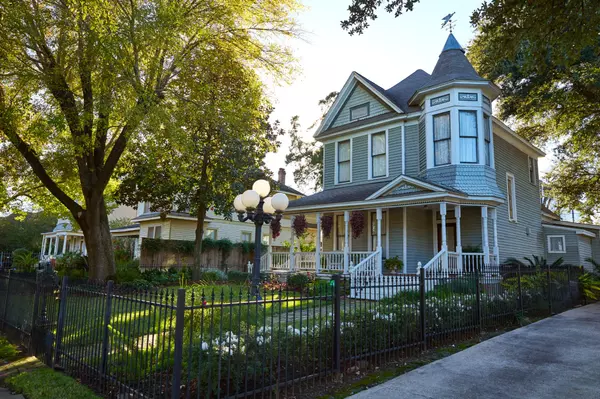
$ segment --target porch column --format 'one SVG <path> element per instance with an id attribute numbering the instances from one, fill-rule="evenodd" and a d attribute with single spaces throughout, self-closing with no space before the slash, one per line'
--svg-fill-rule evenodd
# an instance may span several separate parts
<path id="1" fill-rule="evenodd" d="M 482 226 L 482 242 L 484 257 L 484 263 L 485 265 L 489 264 L 489 250 L 488 227 L 488 206 L 481 206 Z"/>
<path id="2" fill-rule="evenodd" d="M 265 266 L 266 270 L 271 270 L 272 262 L 272 242 L 273 240 L 272 235 L 269 227 L 268 232 L 269 230 L 269 243 L 267 251 L 267 263 Z"/>
<path id="3" fill-rule="evenodd" d="M 321 268 L 321 213 L 317 211 L 316 216 L 316 223 L 317 229 L 316 233 L 315 258 L 316 256 L 315 263 L 316 273 L 319 273 Z"/>
<path id="4" fill-rule="evenodd" d="M 290 233 L 290 247 L 289 262 L 289 266 L 291 271 L 295 270 L 295 261 L 294 257 L 295 245 L 295 237 L 293 225 L 294 224 L 295 216 L 291 216 Z"/>
<path id="5" fill-rule="evenodd" d="M 344 211 L 344 274 L 347 274 L 349 270 L 349 211 Z"/>
<path id="6" fill-rule="evenodd" d="M 447 242 L 446 219 L 446 215 L 447 207 L 445 202 L 440 203 L 441 227 L 442 228 L 441 235 L 441 239 L 442 241 L 441 246 L 441 250 L 446 252 L 442 259 L 443 263 L 443 269 L 447 271 L 448 265 L 448 256 L 447 249 L 448 251 Z"/>
<path id="7" fill-rule="evenodd" d="M 41 254 L 42 258 L 45 254 L 46 250 L 47 240 L 46 236 L 43 236 L 43 240 Z"/>
<path id="8" fill-rule="evenodd" d="M 63 240 L 62 254 L 64 255 L 66 253 L 67 245 L 67 234 L 64 234 L 63 238 L 64 242 Z"/>
<path id="9" fill-rule="evenodd" d="M 456 238 L 455 236 L 456 243 L 457 263 L 458 272 L 462 272 L 462 253 L 461 230 L 461 205 L 455 205 L 454 210 L 456 221 Z"/>
<path id="10" fill-rule="evenodd" d="M 60 241 L 59 240 L 60 236 L 58 235 L 57 234 L 54 238 L 54 255 L 56 256 L 58 253 L 58 246 Z"/>
<path id="11" fill-rule="evenodd" d="M 403 240 L 403 273 L 407 273 L 408 271 L 407 242 L 407 208 L 403 207 Z"/>
<path id="12" fill-rule="evenodd" d="M 491 209 L 491 213 L 490 215 L 492 219 L 493 229 L 493 253 L 495 258 L 495 262 L 499 265 L 499 249 L 498 244 L 497 223 L 497 211 L 496 207 Z"/>
<path id="13" fill-rule="evenodd" d="M 381 230 L 382 226 L 382 208 L 378 208 L 376 209 L 377 229 L 377 249 L 375 250 L 379 251 L 379 259 L 383 258 L 382 257 L 382 234 Z M 380 262 L 380 271 L 383 275 L 383 264 L 384 263 Z"/>

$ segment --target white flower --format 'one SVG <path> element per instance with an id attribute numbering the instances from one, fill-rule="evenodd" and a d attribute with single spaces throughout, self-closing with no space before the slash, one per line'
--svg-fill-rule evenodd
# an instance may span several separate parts
<path id="1" fill-rule="evenodd" d="M 201 349 L 204 350 L 208 350 L 209 348 L 209 344 L 205 342 L 202 342 L 201 345 Z"/>

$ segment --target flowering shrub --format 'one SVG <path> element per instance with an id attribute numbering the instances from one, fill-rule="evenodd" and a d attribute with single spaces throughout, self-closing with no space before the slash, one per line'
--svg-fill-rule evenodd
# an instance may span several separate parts
<path id="1" fill-rule="evenodd" d="M 364 229 L 365 225 L 365 220 L 363 211 L 353 211 L 351 214 L 350 218 L 350 222 L 352 230 L 352 237 L 356 239 L 357 238 L 361 235 Z"/>
<path id="2" fill-rule="evenodd" d="M 334 223 L 333 215 L 323 215 L 321 218 L 321 229 L 325 238 L 329 238 L 333 229 L 333 221 Z"/>

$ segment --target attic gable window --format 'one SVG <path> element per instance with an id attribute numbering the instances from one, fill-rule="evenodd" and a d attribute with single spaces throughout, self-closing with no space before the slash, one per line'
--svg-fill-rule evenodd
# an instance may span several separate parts
<path id="1" fill-rule="evenodd" d="M 369 103 L 365 103 L 365 104 L 358 105 L 351 108 L 350 109 L 350 121 L 352 121 L 364 118 L 369 116 L 370 112 L 370 107 Z"/>
<path id="2" fill-rule="evenodd" d="M 434 163 L 435 166 L 450 164 L 451 160 L 451 141 L 450 118 L 450 113 L 446 112 L 447 113 L 438 114 L 433 116 Z"/>

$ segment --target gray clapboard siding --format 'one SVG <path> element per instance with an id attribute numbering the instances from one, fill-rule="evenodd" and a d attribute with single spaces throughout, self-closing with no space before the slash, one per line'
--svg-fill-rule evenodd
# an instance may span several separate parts
<path id="1" fill-rule="evenodd" d="M 351 179 L 352 183 L 360 183 L 368 181 L 368 164 L 369 160 L 368 147 L 368 143 L 369 135 L 364 135 L 362 136 L 354 137 L 352 140 L 352 177 Z"/>
<path id="2" fill-rule="evenodd" d="M 580 265 L 580 261 L 578 237 L 574 231 L 544 227 L 544 238 L 543 243 L 545 256 L 549 264 L 552 263 L 562 257 L 565 264 L 576 265 Z M 565 237 L 565 253 L 548 253 L 548 235 L 557 235 Z"/>
<path id="3" fill-rule="evenodd" d="M 393 208 L 388 210 L 390 219 L 389 220 L 389 249 L 388 251 L 389 257 L 393 257 L 398 256 L 401 260 L 403 257 L 403 208 Z"/>
<path id="4" fill-rule="evenodd" d="M 521 259 L 526 256 L 539 255 L 544 253 L 542 242 L 543 236 L 541 222 L 540 198 L 539 187 L 529 182 L 528 169 L 528 156 L 524 153 L 508 143 L 497 135 L 494 135 L 494 149 L 497 185 L 501 192 L 505 195 L 507 191 L 506 176 L 507 171 L 515 176 L 516 193 L 517 221 L 513 222 L 508 220 L 508 208 L 506 202 L 497 208 L 498 222 L 498 238 L 501 262 L 509 257 L 515 257 Z"/>
<path id="5" fill-rule="evenodd" d="M 461 209 L 461 239 L 463 248 L 469 246 L 473 247 L 475 246 L 479 246 L 483 252 L 482 226 L 481 207 L 469 207 L 463 206 Z M 492 236 L 489 234 L 489 241 L 491 245 L 493 245 Z M 492 223 L 488 219 L 488 223 Z"/>
<path id="6" fill-rule="evenodd" d="M 578 236 L 579 261 L 578 265 L 582 265 L 588 270 L 593 272 L 594 269 L 591 263 L 585 260 L 592 257 L 592 240 L 590 237 L 582 236 Z"/>
<path id="7" fill-rule="evenodd" d="M 369 103 L 370 111 L 368 117 L 376 116 L 391 111 L 391 108 L 383 104 L 366 89 L 361 84 L 357 84 L 336 116 L 330 126 L 331 128 L 350 123 L 350 108 L 362 104 Z"/>
<path id="8" fill-rule="evenodd" d="M 389 174 L 390 177 L 394 178 L 398 176 L 402 173 L 402 127 L 400 126 L 388 130 L 388 141 L 389 139 L 388 148 L 389 152 L 388 156 Z"/>
<path id="9" fill-rule="evenodd" d="M 418 129 L 419 127 L 419 173 L 424 173 L 427 167 L 426 150 L 426 131 L 425 120 L 424 118 L 419 121 Z"/>
<path id="10" fill-rule="evenodd" d="M 407 269 L 409 273 L 416 273 L 417 263 L 421 262 L 423 266 L 433 257 L 433 213 L 429 210 L 424 210 L 417 208 L 409 208 L 407 211 Z"/>
<path id="11" fill-rule="evenodd" d="M 334 186 L 335 172 L 335 143 L 329 143 L 324 145 L 324 180 L 323 185 L 324 189 L 330 188 Z"/>
<path id="12" fill-rule="evenodd" d="M 419 156 L 420 152 L 419 143 L 419 131 L 417 123 L 412 125 L 407 125 L 405 128 L 406 152 L 405 150 L 406 162 L 406 170 L 405 174 L 412 176 L 418 176 L 419 172 L 420 165 Z"/>
<path id="13" fill-rule="evenodd" d="M 368 213 L 365 211 L 363 211 L 364 224 L 364 228 L 360 235 L 356 238 L 353 237 L 352 231 L 349 232 L 351 243 L 350 247 L 352 251 L 358 251 L 356 252 L 364 251 L 368 251 L 368 243 L 369 229 L 370 227 L 368 223 Z M 351 224 L 349 224 L 349 228 L 352 229 Z"/>

